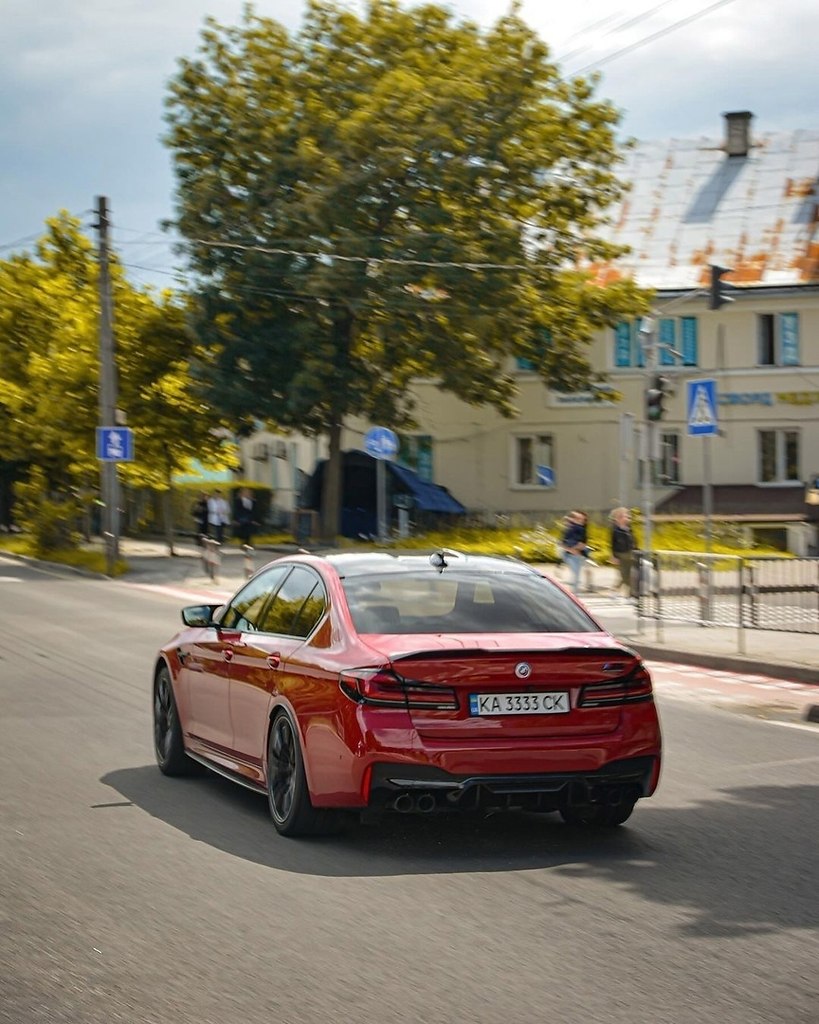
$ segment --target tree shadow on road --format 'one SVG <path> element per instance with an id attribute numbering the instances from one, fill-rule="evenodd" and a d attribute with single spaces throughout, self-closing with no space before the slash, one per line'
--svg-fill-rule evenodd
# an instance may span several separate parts
<path id="1" fill-rule="evenodd" d="M 679 930 L 691 936 L 725 936 L 776 931 L 784 927 L 819 929 L 819 900 L 814 876 L 819 846 L 819 785 L 757 786 L 728 789 L 693 806 L 670 808 L 651 801 L 639 805 L 627 827 L 597 833 L 564 826 L 555 815 L 516 814 L 467 817 L 385 817 L 370 825 L 353 825 L 339 837 L 290 841 L 275 834 L 264 799 L 214 775 L 172 780 L 162 777 L 153 765 L 110 772 L 101 779 L 134 805 L 202 843 L 236 857 L 279 870 L 330 877 L 379 877 L 395 875 L 474 873 L 550 869 L 549 888 L 561 877 L 600 880 L 625 888 L 642 900 L 683 908 L 686 918 Z"/>

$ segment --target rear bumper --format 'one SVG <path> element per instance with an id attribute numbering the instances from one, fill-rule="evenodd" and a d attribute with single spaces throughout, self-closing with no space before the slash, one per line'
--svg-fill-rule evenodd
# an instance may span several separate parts
<path id="1" fill-rule="evenodd" d="M 406 813 L 426 813 L 449 810 L 519 810 L 547 811 L 569 806 L 586 806 L 604 803 L 614 804 L 650 795 L 656 786 L 659 772 L 659 756 L 642 756 L 610 762 L 598 770 L 566 773 L 483 775 L 455 775 L 433 766 L 380 763 L 373 765 L 370 788 L 369 810 L 393 810 Z"/>

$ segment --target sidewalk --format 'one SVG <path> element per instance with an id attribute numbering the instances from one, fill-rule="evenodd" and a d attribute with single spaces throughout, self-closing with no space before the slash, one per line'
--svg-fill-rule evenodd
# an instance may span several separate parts
<path id="1" fill-rule="evenodd" d="M 732 627 L 709 627 L 638 619 L 632 603 L 613 594 L 618 575 L 612 566 L 593 566 L 582 581 L 593 588 L 578 595 L 598 621 L 615 635 L 648 659 L 668 661 L 726 671 L 768 676 L 796 682 L 819 684 L 819 634 L 744 629 L 744 653 L 740 652 L 739 629 Z M 206 575 L 198 547 L 191 541 L 175 544 L 176 556 L 169 558 L 165 542 L 122 538 L 121 555 L 131 565 L 127 580 L 163 583 L 177 583 L 200 589 L 212 588 L 222 592 L 237 589 L 246 577 L 241 548 L 227 544 L 221 548 L 221 564 L 215 582 Z M 295 545 L 278 549 L 257 548 L 254 552 L 255 569 L 287 551 L 297 550 Z M 566 582 L 565 568 L 551 564 L 542 564 L 537 569 L 562 582 Z"/>
<path id="2" fill-rule="evenodd" d="M 726 671 L 766 676 L 797 682 L 819 684 L 819 633 L 807 633 L 746 629 L 727 626 L 703 626 L 699 624 L 638 619 L 634 604 L 614 594 L 619 579 L 616 569 L 610 566 L 593 566 L 583 581 L 584 586 L 591 582 L 592 590 L 586 589 L 577 595 L 599 622 L 647 659 L 668 661 Z M 546 574 L 565 583 L 566 575 L 564 568 L 550 564 L 537 567 Z"/>

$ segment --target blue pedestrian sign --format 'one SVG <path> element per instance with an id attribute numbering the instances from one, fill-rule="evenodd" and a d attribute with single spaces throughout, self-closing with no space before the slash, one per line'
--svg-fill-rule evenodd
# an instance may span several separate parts
<path id="1" fill-rule="evenodd" d="M 374 458 L 388 461 L 394 459 L 399 449 L 399 443 L 397 435 L 390 428 L 380 427 L 373 427 L 366 434 L 364 440 L 365 451 Z"/>
<path id="2" fill-rule="evenodd" d="M 537 481 L 541 486 L 552 487 L 555 485 L 555 475 L 553 469 L 547 466 L 539 465 L 536 467 Z"/>
<path id="3" fill-rule="evenodd" d="M 713 378 L 687 381 L 687 396 L 686 400 L 688 436 L 711 436 L 719 434 L 716 382 Z"/>
<path id="4" fill-rule="evenodd" d="M 130 428 L 122 427 L 98 427 L 96 431 L 97 447 L 97 458 L 102 461 L 109 462 L 122 462 L 134 460 L 134 445 L 133 432 Z"/>

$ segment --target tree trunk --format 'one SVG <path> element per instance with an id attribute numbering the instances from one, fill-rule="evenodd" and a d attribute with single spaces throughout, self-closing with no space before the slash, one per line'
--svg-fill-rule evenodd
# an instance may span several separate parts
<path id="1" fill-rule="evenodd" d="M 322 541 L 326 543 L 335 543 L 339 530 L 342 490 L 342 464 L 341 441 L 342 424 L 339 422 L 332 426 L 329 432 L 329 449 L 328 460 L 324 468 L 323 482 L 321 498 L 321 516 L 320 533 Z"/>

